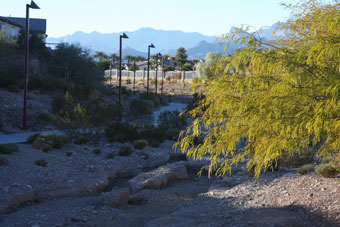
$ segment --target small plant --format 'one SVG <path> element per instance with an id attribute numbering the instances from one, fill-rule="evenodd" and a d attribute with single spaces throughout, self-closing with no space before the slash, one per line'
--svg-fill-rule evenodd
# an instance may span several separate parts
<path id="1" fill-rule="evenodd" d="M 302 175 L 309 173 L 314 171 L 314 166 L 311 164 L 306 164 L 308 165 L 304 165 L 298 169 L 298 173 Z"/>
<path id="2" fill-rule="evenodd" d="M 142 139 L 140 140 L 136 140 L 134 143 L 134 148 L 137 149 L 142 149 L 147 146 L 149 145 L 147 144 L 149 144 L 147 140 Z"/>
<path id="3" fill-rule="evenodd" d="M 321 164 L 335 163 L 334 162 L 334 158 L 330 156 L 327 156 L 323 158 L 321 162 Z"/>
<path id="4" fill-rule="evenodd" d="M 65 155 L 70 157 L 71 156 L 73 155 L 73 152 L 69 151 L 65 153 Z"/>
<path id="5" fill-rule="evenodd" d="M 73 141 L 74 144 L 80 145 L 89 143 L 89 139 L 84 136 L 80 136 L 76 137 Z"/>
<path id="6" fill-rule="evenodd" d="M 137 125 L 130 125 L 129 123 L 123 122 L 114 122 L 105 129 L 105 135 L 107 138 L 109 142 L 114 142 L 116 141 L 121 142 L 132 141 L 136 139 L 138 134 L 137 133 Z"/>
<path id="7" fill-rule="evenodd" d="M 44 143 L 39 146 L 40 150 L 47 153 L 48 151 L 52 150 L 52 146 L 50 144 Z"/>
<path id="8" fill-rule="evenodd" d="M 34 134 L 28 137 L 26 141 L 26 143 L 33 144 L 33 142 L 41 135 L 38 133 L 36 134 Z"/>
<path id="9" fill-rule="evenodd" d="M 40 160 L 36 160 L 35 163 L 38 167 L 39 166 L 45 167 L 49 164 L 48 163 L 47 161 L 43 159 L 38 159 Z"/>
<path id="10" fill-rule="evenodd" d="M 58 135 L 51 133 L 47 133 L 49 134 L 40 134 L 34 135 L 26 140 L 30 143 L 33 139 L 33 148 L 38 149 L 45 150 L 45 152 L 51 150 L 52 148 L 56 149 L 60 149 L 61 148 L 65 145 L 67 140 L 65 136 Z"/>
<path id="11" fill-rule="evenodd" d="M 51 118 L 49 114 L 45 113 L 42 113 L 37 116 L 37 121 L 42 122 L 40 121 L 46 122 L 50 122 L 51 120 Z"/>
<path id="12" fill-rule="evenodd" d="M 3 127 L 2 118 L 0 116 L 0 131 L 1 131 Z"/>
<path id="13" fill-rule="evenodd" d="M 9 164 L 9 162 L 7 158 L 5 157 L 1 157 L 0 155 L 0 166 L 7 165 Z"/>
<path id="14" fill-rule="evenodd" d="M 114 157 L 114 152 L 113 151 L 111 152 L 106 155 L 106 159 L 113 159 Z"/>
<path id="15" fill-rule="evenodd" d="M 152 142 L 151 140 L 150 146 L 156 148 L 160 146 L 160 143 L 157 141 L 153 140 Z"/>
<path id="16" fill-rule="evenodd" d="M 171 140 L 177 140 L 178 137 L 180 132 L 178 129 L 170 128 L 169 129 L 165 131 L 165 135 L 166 139 Z"/>
<path id="17" fill-rule="evenodd" d="M 136 116 L 147 115 L 148 115 L 152 114 L 154 107 L 154 105 L 152 101 L 145 99 L 133 99 L 130 104 L 130 109 L 132 114 Z"/>
<path id="18" fill-rule="evenodd" d="M 315 169 L 318 174 L 325 178 L 329 178 L 334 176 L 337 170 L 337 169 L 334 165 L 333 163 L 327 163 L 325 164 L 321 164 Z"/>
<path id="19" fill-rule="evenodd" d="M 94 149 L 93 152 L 95 155 L 98 155 L 102 152 L 101 149 L 97 148 L 98 149 Z"/>
<path id="20" fill-rule="evenodd" d="M 0 154 L 10 154 L 15 152 L 19 152 L 19 149 L 17 145 L 13 144 L 7 144 L 5 145 L 0 145 Z"/>
<path id="21" fill-rule="evenodd" d="M 128 156 L 134 151 L 128 146 L 124 146 L 120 147 L 118 154 L 118 155 L 123 156 Z"/>

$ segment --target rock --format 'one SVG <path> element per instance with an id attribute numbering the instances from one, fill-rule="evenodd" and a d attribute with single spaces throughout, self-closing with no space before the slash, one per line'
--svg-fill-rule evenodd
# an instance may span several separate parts
<path id="1" fill-rule="evenodd" d="M 130 190 L 127 188 L 117 188 L 119 189 L 114 189 L 110 192 L 102 193 L 101 195 L 103 203 L 112 207 L 118 207 L 128 203 L 128 202 L 130 198 Z"/>
<path id="2" fill-rule="evenodd" d="M 188 175 L 187 170 L 185 164 L 185 162 L 179 162 L 171 164 L 170 164 L 160 167 L 155 170 L 149 172 L 143 173 L 140 174 L 130 180 L 129 181 L 131 193 L 134 193 L 145 188 L 158 189 L 160 189 L 167 186 L 168 181 L 184 180 L 188 180 Z"/>

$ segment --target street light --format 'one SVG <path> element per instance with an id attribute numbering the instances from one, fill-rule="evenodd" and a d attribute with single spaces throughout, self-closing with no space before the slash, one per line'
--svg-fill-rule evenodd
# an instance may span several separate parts
<path id="1" fill-rule="evenodd" d="M 121 106 L 121 99 L 122 91 L 121 87 L 122 71 L 122 39 L 125 38 L 123 39 L 127 39 L 129 38 L 124 32 L 123 35 L 120 35 L 120 67 L 119 82 L 119 103 Z"/>
<path id="2" fill-rule="evenodd" d="M 25 74 L 24 83 L 24 96 L 23 115 L 23 129 L 27 129 L 26 120 L 27 100 L 28 80 L 28 75 L 29 55 L 29 8 L 36 9 L 40 9 L 40 7 L 32 0 L 31 3 L 32 4 L 26 4 L 26 17 L 25 36 L 25 59 L 24 70 Z"/>
<path id="3" fill-rule="evenodd" d="M 161 89 L 161 96 L 163 96 L 163 92 L 164 84 L 163 86 L 164 82 L 164 74 L 165 76 L 164 67 L 164 58 L 163 55 L 161 59 L 162 65 L 162 74 Z"/>
<path id="4" fill-rule="evenodd" d="M 158 59 L 163 55 L 160 53 L 158 53 L 156 57 L 156 77 L 155 90 L 155 94 L 157 94 L 157 85 L 158 81 L 157 78 L 158 80 L 157 76 L 158 64 Z"/>
<path id="5" fill-rule="evenodd" d="M 150 61 L 150 48 L 155 48 L 155 47 L 151 42 L 151 45 L 148 45 L 148 64 L 147 79 L 147 97 L 149 93 L 149 75 Z"/>

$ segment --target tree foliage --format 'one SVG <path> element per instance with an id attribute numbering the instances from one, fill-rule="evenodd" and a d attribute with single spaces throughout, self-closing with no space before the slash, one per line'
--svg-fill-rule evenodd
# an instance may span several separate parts
<path id="1" fill-rule="evenodd" d="M 188 57 L 186 53 L 186 51 L 184 47 L 181 47 L 177 49 L 175 57 L 175 61 L 179 70 L 184 70 L 185 66 L 187 62 L 187 57 Z"/>
<path id="2" fill-rule="evenodd" d="M 176 146 L 189 156 L 200 160 L 205 154 L 210 156 L 209 175 L 217 168 L 216 174 L 223 175 L 240 162 L 246 161 L 248 169 L 255 168 L 256 177 L 273 163 L 285 155 L 291 156 L 317 145 L 321 147 L 318 151 L 321 155 L 334 154 L 339 157 L 340 143 L 340 4 L 336 2 L 330 3 L 322 3 L 316 0 L 310 0 L 286 6 L 293 11 L 291 18 L 277 27 L 286 34 L 268 41 L 262 39 L 255 33 L 247 33 L 241 29 L 232 36 L 232 43 L 245 44 L 244 48 L 237 50 L 234 55 L 219 59 L 209 70 L 215 74 L 206 81 L 199 84 L 201 88 L 201 94 L 206 95 L 193 110 L 189 111 L 190 116 L 195 118 L 193 122 L 186 130 L 181 133 L 180 139 Z M 246 138 L 248 142 L 244 148 L 236 149 L 239 141 Z M 194 139 L 203 135 L 204 143 L 195 147 Z"/>

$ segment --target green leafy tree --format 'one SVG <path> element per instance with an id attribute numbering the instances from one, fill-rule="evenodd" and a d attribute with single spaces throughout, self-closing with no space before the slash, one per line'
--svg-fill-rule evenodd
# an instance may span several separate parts
<path id="1" fill-rule="evenodd" d="M 287 7 L 292 9 L 294 13 L 288 21 L 282 24 L 277 28 L 284 31 L 285 35 L 269 41 L 261 40 L 256 33 L 245 33 L 241 28 L 233 37 L 233 43 L 243 43 L 245 47 L 236 51 L 233 56 L 228 56 L 227 65 L 225 59 L 218 60 L 211 68 L 215 75 L 200 83 L 201 91 L 206 97 L 202 99 L 194 109 L 188 112 L 191 117 L 195 118 L 191 125 L 181 133 L 180 139 L 176 146 L 189 156 L 198 160 L 208 153 L 210 158 L 209 175 L 217 168 L 216 174 L 223 175 L 230 171 L 232 167 L 243 161 L 247 161 L 247 168 L 256 170 L 254 174 L 258 177 L 262 171 L 269 168 L 283 156 L 292 156 L 303 152 L 316 145 L 322 146 L 318 151 L 320 155 L 332 154 L 340 156 L 340 40 L 340 4 L 336 2 L 330 3 L 323 3 L 315 0 L 303 1 L 296 5 Z M 197 137 L 204 137 L 203 143 L 197 146 L 193 143 Z M 239 142 L 244 139 L 248 141 L 242 149 L 238 147 Z"/>
<path id="2" fill-rule="evenodd" d="M 175 61 L 179 70 L 185 70 L 185 65 L 187 62 L 187 57 L 189 56 L 187 56 L 185 48 L 181 47 L 177 49 L 175 57 Z"/>

